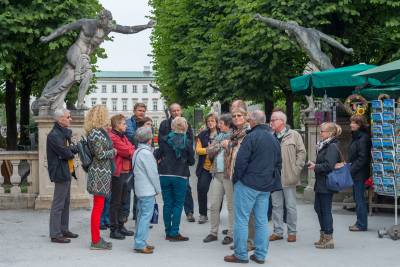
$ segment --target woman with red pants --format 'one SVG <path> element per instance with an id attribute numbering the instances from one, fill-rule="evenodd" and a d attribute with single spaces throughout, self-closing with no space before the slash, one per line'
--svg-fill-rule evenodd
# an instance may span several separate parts
<path id="1" fill-rule="evenodd" d="M 109 119 L 107 107 L 103 105 L 96 105 L 90 109 L 85 119 L 84 127 L 87 134 L 88 143 L 93 156 L 93 160 L 88 170 L 87 185 L 87 189 L 89 193 L 93 194 L 93 205 L 91 217 L 91 232 L 92 240 L 90 248 L 98 250 L 104 249 L 109 250 L 113 247 L 111 242 L 107 242 L 100 237 L 100 220 L 104 205 L 105 197 L 110 196 L 111 186 L 111 178 L 114 167 L 114 163 L 113 159 L 116 153 L 111 140 L 107 133 L 106 128 L 109 123 Z"/>

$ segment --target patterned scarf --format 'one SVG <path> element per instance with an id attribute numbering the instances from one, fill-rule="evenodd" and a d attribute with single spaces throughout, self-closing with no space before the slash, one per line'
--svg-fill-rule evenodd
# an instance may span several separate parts
<path id="1" fill-rule="evenodd" d="M 176 133 L 172 131 L 168 134 L 167 139 L 167 144 L 171 146 L 175 152 L 176 156 L 178 159 L 181 158 L 182 154 L 182 151 L 186 148 L 187 142 L 187 137 L 186 133 L 182 134 L 183 133 Z"/>
<path id="2" fill-rule="evenodd" d="M 225 172 L 225 178 L 230 179 L 232 178 L 233 174 L 234 162 L 236 161 L 236 157 L 238 149 L 238 147 L 241 142 L 246 135 L 249 127 L 246 125 L 240 129 L 235 129 L 232 134 L 230 138 L 230 142 L 227 150 L 225 154 L 225 160 L 224 164 L 225 168 L 224 174 Z"/>
<path id="3" fill-rule="evenodd" d="M 319 152 L 324 146 L 328 144 L 335 138 L 332 137 L 330 137 L 324 140 L 319 141 L 317 144 L 317 152 Z"/>

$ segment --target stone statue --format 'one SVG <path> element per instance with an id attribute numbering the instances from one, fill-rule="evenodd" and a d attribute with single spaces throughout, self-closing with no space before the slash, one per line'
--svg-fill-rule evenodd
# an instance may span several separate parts
<path id="1" fill-rule="evenodd" d="M 254 16 L 255 19 L 263 22 L 269 26 L 275 28 L 285 31 L 290 37 L 295 39 L 298 44 L 306 53 L 310 59 L 311 62 L 318 67 L 321 71 L 334 68 L 329 57 L 321 50 L 321 40 L 338 49 L 346 53 L 351 54 L 354 49 L 345 47 L 333 38 L 313 28 L 307 28 L 300 26 L 295 22 L 286 22 L 266 17 L 261 16 L 259 13 Z"/>
<path id="2" fill-rule="evenodd" d="M 75 82 L 80 83 L 77 106 L 78 109 L 87 109 L 84 105 L 84 98 L 93 76 L 90 63 L 90 56 L 94 51 L 107 37 L 109 33 L 114 32 L 125 34 L 133 34 L 152 27 L 155 23 L 152 21 L 145 25 L 131 26 L 123 26 L 116 24 L 110 11 L 103 9 L 99 14 L 97 19 L 83 19 L 61 26 L 48 36 L 42 36 L 40 39 L 41 42 L 46 43 L 51 41 L 56 38 L 61 36 L 67 32 L 75 30 L 80 30 L 79 36 L 73 45 L 69 49 L 67 53 L 67 60 L 60 73 L 49 81 L 46 85 L 40 97 L 32 103 L 32 111 L 37 114 L 41 106 L 47 106 L 52 110 L 63 106 L 66 95 Z"/>

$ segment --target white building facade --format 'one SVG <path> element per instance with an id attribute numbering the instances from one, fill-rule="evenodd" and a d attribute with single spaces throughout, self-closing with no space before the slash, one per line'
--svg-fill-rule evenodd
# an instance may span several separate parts
<path id="1" fill-rule="evenodd" d="M 146 116 L 152 118 L 154 127 L 158 128 L 161 121 L 165 119 L 164 106 L 164 102 L 159 91 L 149 85 L 154 83 L 155 78 L 152 72 L 145 68 L 144 71 L 102 71 L 95 74 L 97 81 L 95 90 L 85 97 L 85 104 L 89 107 L 99 104 L 107 105 L 110 115 L 123 114 L 127 117 L 133 116 L 133 108 L 136 103 L 141 102 L 146 104 L 147 108 Z"/>

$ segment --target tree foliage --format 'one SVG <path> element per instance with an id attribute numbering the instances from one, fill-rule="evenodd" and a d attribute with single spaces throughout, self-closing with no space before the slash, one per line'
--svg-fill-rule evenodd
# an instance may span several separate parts
<path id="1" fill-rule="evenodd" d="M 296 21 L 302 26 L 316 28 L 330 35 L 347 46 L 354 48 L 354 55 L 349 56 L 338 50 L 323 44 L 323 49 L 331 58 L 335 66 L 355 64 L 361 62 L 379 64 L 387 62 L 400 55 L 398 43 L 400 39 L 399 18 L 400 5 L 399 1 L 373 0 L 359 0 L 355 1 L 343 0 L 278 0 L 274 1 L 256 0 L 252 1 L 238 0 L 204 1 L 176 0 L 151 0 L 150 4 L 154 7 L 153 15 L 157 21 L 152 38 L 154 53 L 154 67 L 158 84 L 167 101 L 178 101 L 184 104 L 204 103 L 209 100 L 229 101 L 234 98 L 243 98 L 249 100 L 261 101 L 266 98 L 273 100 L 279 91 L 289 96 L 289 79 L 301 74 L 308 59 L 297 43 L 291 40 L 286 34 L 254 20 L 253 16 L 257 13 L 285 21 Z"/>

